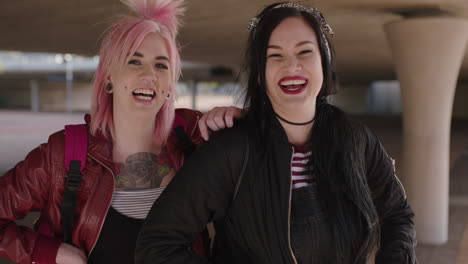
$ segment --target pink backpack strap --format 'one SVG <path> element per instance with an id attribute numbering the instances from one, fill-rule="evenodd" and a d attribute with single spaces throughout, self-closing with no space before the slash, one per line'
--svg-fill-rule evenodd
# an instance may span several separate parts
<path id="1" fill-rule="evenodd" d="M 65 183 L 65 188 L 63 196 L 63 200 L 61 209 L 62 221 L 64 232 L 63 238 L 66 243 L 72 244 L 72 235 L 75 219 L 75 215 L 77 192 L 82 180 L 82 171 L 84 170 L 86 163 L 88 140 L 87 126 L 84 124 L 79 125 L 69 125 L 65 126 L 65 151 L 64 160 L 67 173 Z M 54 231 L 42 215 L 34 227 L 41 234 L 47 236 L 54 237 L 55 235 Z"/>
<path id="2" fill-rule="evenodd" d="M 65 125 L 65 165 L 68 173 L 70 169 L 70 161 L 80 161 L 80 172 L 82 172 L 85 167 L 86 163 L 87 152 L 88 146 L 88 141 L 87 134 L 88 136 L 87 126 L 85 124 L 81 124 L 77 125 Z"/>
<path id="3" fill-rule="evenodd" d="M 76 206 L 78 194 L 78 190 L 83 179 L 83 175 L 82 173 L 85 167 L 86 163 L 88 141 L 87 136 L 88 134 L 86 125 L 82 124 L 83 125 L 69 125 L 65 126 L 65 164 L 67 171 L 62 205 L 61 209 L 63 230 L 63 241 L 69 244 L 73 244 L 72 234 L 74 229 L 76 213 Z"/>
<path id="4" fill-rule="evenodd" d="M 183 151 L 186 158 L 187 158 L 195 151 L 196 147 L 196 145 L 191 139 L 187 133 L 187 123 L 184 118 L 179 115 L 176 113 L 173 124 L 173 132 L 174 132 L 178 139 L 178 145 L 182 150 Z"/>

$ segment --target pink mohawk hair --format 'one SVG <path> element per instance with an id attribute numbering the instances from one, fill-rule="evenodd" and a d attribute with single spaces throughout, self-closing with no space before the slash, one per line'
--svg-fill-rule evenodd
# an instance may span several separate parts
<path id="1" fill-rule="evenodd" d="M 120 0 L 125 4 L 138 15 L 145 19 L 152 20 L 160 23 L 167 27 L 172 34 L 177 35 L 178 29 L 181 23 L 180 17 L 182 16 L 185 11 L 185 7 L 183 7 L 183 0 Z"/>
<path id="2" fill-rule="evenodd" d="M 153 142 L 159 145 L 165 144 L 170 134 L 172 127 L 175 113 L 174 108 L 174 100 L 176 92 L 176 83 L 180 76 L 181 72 L 181 61 L 176 41 L 177 31 L 180 24 L 180 18 L 185 10 L 183 6 L 183 0 L 121 0 L 137 15 L 129 16 L 123 16 L 117 21 L 106 31 L 100 47 L 100 61 L 94 79 L 92 101 L 90 129 L 92 136 L 99 133 L 108 139 L 114 139 L 113 104 L 112 94 L 107 93 L 105 90 L 112 68 L 117 67 L 122 67 L 127 63 L 129 58 L 137 49 L 148 34 L 153 33 L 160 34 L 166 41 L 167 47 L 169 51 L 170 66 L 173 77 L 169 89 L 171 96 L 164 104 L 156 115 L 155 128 Z"/>

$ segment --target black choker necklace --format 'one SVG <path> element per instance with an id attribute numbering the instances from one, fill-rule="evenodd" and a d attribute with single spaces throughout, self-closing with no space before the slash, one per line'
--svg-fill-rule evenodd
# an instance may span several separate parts
<path id="1" fill-rule="evenodd" d="M 301 123 L 297 123 L 289 121 L 285 119 L 276 113 L 275 114 L 278 118 L 286 123 L 291 125 L 302 126 L 307 125 L 313 122 L 314 122 L 315 118 L 315 116 L 312 120 L 305 122 Z"/>

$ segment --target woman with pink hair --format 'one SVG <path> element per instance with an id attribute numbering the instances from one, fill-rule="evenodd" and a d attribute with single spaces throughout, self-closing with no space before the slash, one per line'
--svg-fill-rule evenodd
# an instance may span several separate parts
<path id="1" fill-rule="evenodd" d="M 123 17 L 110 27 L 101 44 L 99 65 L 95 76 L 91 114 L 85 117 L 88 136 L 88 146 L 85 166 L 82 172 L 83 177 L 76 193 L 75 216 L 69 238 L 61 239 L 67 232 L 63 222 L 62 208 L 67 170 L 64 157 L 66 143 L 64 130 L 50 135 L 48 142 L 31 151 L 26 158 L 0 178 L 0 258 L 6 258 L 18 263 L 64 263 L 68 264 L 97 263 L 133 263 L 135 243 L 141 225 L 152 205 L 171 180 L 188 155 L 187 144 L 193 148 L 204 142 L 198 127 L 202 114 L 196 111 L 185 109 L 174 110 L 175 87 L 181 71 L 176 39 L 180 16 L 183 12 L 183 0 L 128 0 L 124 1 L 136 15 Z M 214 130 L 232 125 L 232 118 L 240 116 L 240 111 L 234 108 L 217 108 L 210 113 L 211 119 L 202 119 L 206 139 L 206 124 Z M 25 217 L 31 211 L 41 211 L 38 231 L 16 224 L 15 220 Z M 195 253 L 204 254 L 203 243 L 196 242 L 190 246 Z"/>

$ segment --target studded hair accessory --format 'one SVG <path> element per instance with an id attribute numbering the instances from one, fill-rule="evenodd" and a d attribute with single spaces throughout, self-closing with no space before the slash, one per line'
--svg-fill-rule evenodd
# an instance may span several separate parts
<path id="1" fill-rule="evenodd" d="M 318 9 L 305 6 L 302 5 L 297 3 L 290 2 L 286 3 L 279 4 L 270 9 L 270 10 L 280 8 L 293 8 L 299 11 L 309 13 L 316 17 L 319 21 L 321 26 L 322 31 L 327 32 L 331 35 L 334 36 L 334 32 L 328 23 L 323 15 Z M 250 31 L 256 28 L 262 17 L 263 16 L 258 16 L 251 19 L 246 29 Z"/>
<path id="2" fill-rule="evenodd" d="M 330 46 L 324 32 L 326 32 L 333 36 L 335 35 L 331 27 L 326 20 L 324 16 L 318 9 L 309 7 L 296 3 L 291 2 L 282 3 L 277 5 L 266 11 L 268 12 L 274 9 L 281 8 L 292 8 L 297 10 L 301 12 L 306 12 L 311 14 L 319 21 L 321 30 L 320 34 L 324 40 L 325 47 L 325 51 L 329 62 L 331 62 L 331 53 Z M 258 24 L 261 20 L 264 13 L 251 19 L 247 27 L 247 30 L 254 31 Z"/>

